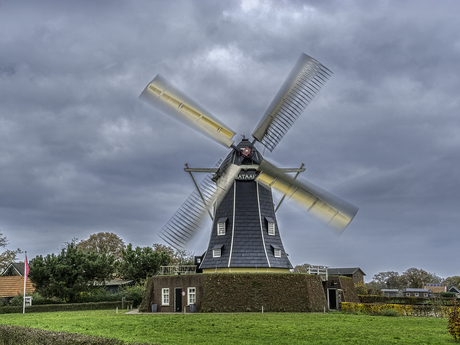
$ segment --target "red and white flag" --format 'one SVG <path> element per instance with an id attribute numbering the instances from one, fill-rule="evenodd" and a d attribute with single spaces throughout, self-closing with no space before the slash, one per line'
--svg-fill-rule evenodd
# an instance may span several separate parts
<path id="1" fill-rule="evenodd" d="M 27 254 L 25 257 L 25 281 L 26 283 L 29 272 L 29 267 L 27 259 Z"/>

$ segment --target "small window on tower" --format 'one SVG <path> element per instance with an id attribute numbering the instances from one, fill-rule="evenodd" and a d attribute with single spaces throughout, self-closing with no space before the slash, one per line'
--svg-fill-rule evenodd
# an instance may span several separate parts
<path id="1" fill-rule="evenodd" d="M 275 236 L 275 223 L 273 219 L 269 217 L 266 217 L 267 224 L 268 230 L 268 235 L 273 236 Z"/>
<path id="2" fill-rule="evenodd" d="M 213 258 L 217 258 L 221 257 L 222 253 L 222 249 L 223 245 L 217 245 L 213 247 Z"/>
<path id="3" fill-rule="evenodd" d="M 273 253 L 274 257 L 280 258 L 282 253 L 280 247 L 276 245 L 271 245 L 272 249 L 273 249 Z"/>
<path id="4" fill-rule="evenodd" d="M 220 218 L 217 223 L 217 235 L 220 236 L 225 235 L 226 231 L 226 222 L 227 218 Z"/>

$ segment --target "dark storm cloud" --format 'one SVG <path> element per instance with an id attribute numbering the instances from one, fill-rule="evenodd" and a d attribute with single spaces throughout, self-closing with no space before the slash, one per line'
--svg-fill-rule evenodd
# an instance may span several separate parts
<path id="1" fill-rule="evenodd" d="M 0 229 L 13 245 L 34 255 L 51 253 L 75 236 L 82 239 L 97 231 L 113 231 L 135 245 L 149 245 L 158 240 L 157 232 L 194 189 L 189 176 L 182 170 L 185 162 L 195 167 L 210 167 L 228 151 L 137 100 L 138 95 L 155 74 L 160 73 L 239 133 L 249 136 L 301 51 L 313 56 L 335 73 L 273 153 L 265 156 L 281 166 L 297 166 L 304 161 L 308 170 L 302 176 L 360 206 L 357 217 L 340 237 L 286 202 L 278 214 L 284 242 L 293 264 L 308 262 L 333 266 L 360 266 L 369 277 L 381 270 L 404 270 L 414 265 L 444 276 L 459 274 L 454 266 L 443 261 L 439 252 L 452 252 L 458 244 L 458 177 L 459 79 L 457 75 L 460 47 L 457 1 L 438 4 L 428 1 L 382 2 L 244 1 L 240 2 L 166 1 L 81 1 L 13 2 L 0 2 Z M 200 253 L 206 248 L 207 235 L 200 236 L 189 249 Z"/>

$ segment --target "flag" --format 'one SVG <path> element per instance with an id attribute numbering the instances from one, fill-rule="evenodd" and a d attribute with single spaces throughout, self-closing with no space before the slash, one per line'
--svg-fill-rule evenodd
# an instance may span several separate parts
<path id="1" fill-rule="evenodd" d="M 25 257 L 25 282 L 27 282 L 27 278 L 29 273 L 29 267 L 27 259 L 27 254 Z"/>

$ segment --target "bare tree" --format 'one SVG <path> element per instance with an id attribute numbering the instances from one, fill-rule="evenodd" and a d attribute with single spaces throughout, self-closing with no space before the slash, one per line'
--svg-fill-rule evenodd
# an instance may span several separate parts
<path id="1" fill-rule="evenodd" d="M 18 249 L 14 251 L 12 250 L 7 249 L 0 253 L 0 272 L 2 272 L 10 263 L 15 261 L 17 259 L 17 255 L 23 252 L 18 248 Z M 0 248 L 5 248 L 9 244 L 6 237 L 0 231 Z"/>

